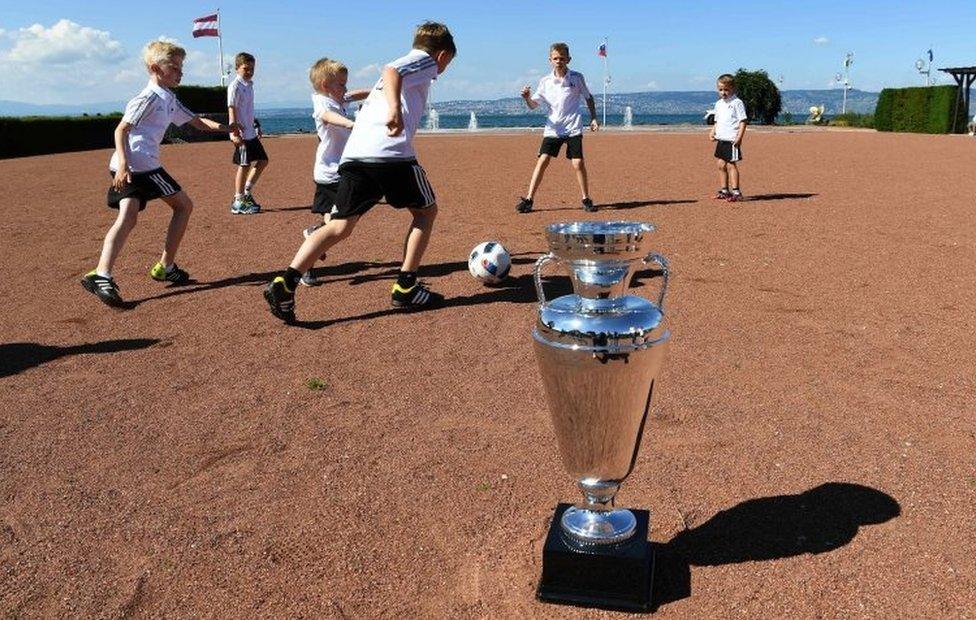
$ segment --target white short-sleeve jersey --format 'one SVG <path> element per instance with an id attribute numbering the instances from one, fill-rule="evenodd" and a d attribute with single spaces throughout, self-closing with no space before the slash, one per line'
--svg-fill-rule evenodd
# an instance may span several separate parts
<path id="1" fill-rule="evenodd" d="M 242 139 L 249 140 L 256 138 L 257 134 L 254 125 L 254 103 L 253 82 L 245 80 L 240 76 L 236 76 L 227 87 L 227 106 L 235 106 L 237 122 L 242 126 Z"/>
<path id="2" fill-rule="evenodd" d="M 569 69 L 566 75 L 561 78 L 552 73 L 542 77 L 531 98 L 535 103 L 548 105 L 549 111 L 543 135 L 547 137 L 570 137 L 581 134 L 584 128 L 579 106 L 592 96 L 581 73 Z"/>
<path id="3" fill-rule="evenodd" d="M 339 181 L 338 167 L 341 157 L 352 129 L 323 121 L 321 117 L 327 111 L 349 118 L 345 107 L 330 97 L 316 92 L 312 94 L 313 114 L 317 133 L 320 141 L 316 151 L 316 156 L 313 171 L 313 177 L 316 183 L 330 184 Z"/>
<path id="4" fill-rule="evenodd" d="M 131 172 L 144 172 L 161 167 L 159 159 L 159 146 L 170 123 L 180 126 L 192 120 L 196 115 L 179 102 L 173 92 L 150 81 L 146 87 L 134 98 L 127 103 L 122 120 L 132 125 L 126 145 L 128 166 Z M 118 170 L 118 154 L 114 152 L 109 166 L 113 172 Z"/>
<path id="5" fill-rule="evenodd" d="M 386 161 L 412 159 L 416 157 L 412 142 L 425 108 L 431 83 L 438 75 L 436 62 L 430 55 L 421 50 L 414 49 L 404 56 L 386 65 L 396 69 L 401 77 L 401 110 L 404 128 L 400 135 L 395 137 L 388 136 L 386 125 L 389 109 L 384 93 L 384 86 L 382 78 L 375 85 L 360 110 L 342 157 L 343 162 L 348 160 L 369 161 Z"/>
<path id="6" fill-rule="evenodd" d="M 725 141 L 735 141 L 738 131 L 740 122 L 748 120 L 744 104 L 738 97 L 733 95 L 727 99 L 719 99 L 714 106 L 715 112 L 715 139 Z"/>

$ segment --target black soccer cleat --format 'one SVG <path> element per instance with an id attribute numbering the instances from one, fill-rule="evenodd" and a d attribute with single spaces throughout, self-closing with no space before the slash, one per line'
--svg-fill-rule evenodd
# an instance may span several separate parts
<path id="1" fill-rule="evenodd" d="M 266 287 L 263 294 L 269 306 L 271 313 L 276 317 L 289 324 L 296 321 L 295 312 L 294 291 L 288 291 L 284 277 L 278 276 Z"/>
<path id="2" fill-rule="evenodd" d="M 589 212 L 596 212 L 597 208 L 593 202 L 590 198 L 584 198 L 582 201 L 582 207 L 584 211 Z"/>
<path id="3" fill-rule="evenodd" d="M 409 310 L 436 307 L 442 304 L 444 300 L 443 295 L 431 291 L 424 285 L 418 282 L 409 288 L 403 288 L 398 283 L 394 283 L 391 295 L 391 305 L 395 308 L 403 310 Z"/>
<path id="4" fill-rule="evenodd" d="M 533 207 L 533 200 L 528 198 L 522 197 L 516 206 L 516 211 L 519 213 L 528 213 L 532 211 Z"/>
<path id="5" fill-rule="evenodd" d="M 85 275 L 81 281 L 83 288 L 97 297 L 102 302 L 112 307 L 124 307 L 124 302 L 118 291 L 118 287 L 114 279 L 100 276 L 93 270 Z"/>

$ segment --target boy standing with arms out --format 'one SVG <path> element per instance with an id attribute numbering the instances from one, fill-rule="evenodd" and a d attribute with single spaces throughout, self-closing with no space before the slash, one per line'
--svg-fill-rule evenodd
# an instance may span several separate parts
<path id="1" fill-rule="evenodd" d="M 720 177 L 720 188 L 714 198 L 733 202 L 742 200 L 739 184 L 738 162 L 742 160 L 741 144 L 748 121 L 744 103 L 735 95 L 735 80 L 731 74 L 722 74 L 717 80 L 717 88 L 720 98 L 715 105 L 715 122 L 710 131 L 709 139 L 716 142 L 715 155 Z"/>
<path id="2" fill-rule="evenodd" d="M 550 107 L 537 162 L 531 178 L 527 194 L 517 204 L 516 209 L 520 214 L 532 211 L 534 195 L 552 158 L 557 157 L 563 143 L 567 146 L 566 155 L 572 162 L 582 194 L 582 204 L 585 211 L 597 211 L 588 193 L 587 173 L 583 159 L 582 142 L 583 125 L 579 109 L 581 99 L 585 100 L 591 119 L 589 126 L 593 132 L 598 129 L 594 99 L 588 89 L 582 74 L 568 69 L 568 64 L 571 60 L 568 45 L 564 43 L 552 43 L 549 56 L 553 72 L 541 78 L 535 92 L 530 95 L 530 86 L 523 87 L 521 95 L 529 108 L 535 110 L 542 102 Z"/>
<path id="3" fill-rule="evenodd" d="M 335 212 L 328 223 L 311 234 L 301 246 L 287 270 L 265 289 L 264 294 L 273 315 L 287 322 L 293 322 L 295 289 L 303 273 L 310 268 L 321 254 L 351 234 L 359 218 L 384 197 L 391 207 L 409 209 L 413 219 L 404 242 L 404 257 L 400 272 L 391 294 L 391 306 L 400 309 L 416 309 L 434 306 L 443 300 L 442 296 L 432 292 L 417 280 L 417 271 L 430 237 L 437 210 L 434 193 L 423 169 L 417 162 L 412 140 L 424 111 L 432 80 L 445 70 L 456 54 L 453 36 L 444 24 L 428 22 L 418 26 L 410 53 L 385 65 L 381 78 L 373 88 L 360 111 L 341 158 Z"/>
<path id="4" fill-rule="evenodd" d="M 192 202 L 180 186 L 159 164 L 159 146 L 170 123 L 178 126 L 188 123 L 199 130 L 240 133 L 237 125 L 225 125 L 196 116 L 178 101 L 170 89 L 179 85 L 186 50 L 169 42 L 151 41 L 142 54 L 150 77 L 147 87 L 127 104 L 121 121 L 114 132 L 115 148 L 109 167 L 113 180 L 107 195 L 108 206 L 119 211 L 117 219 L 106 235 L 97 268 L 83 276 L 82 286 L 109 306 L 120 306 L 124 304 L 111 273 L 113 265 L 127 238 L 137 221 L 138 214 L 151 199 L 162 198 L 173 210 L 161 258 L 148 273 L 153 280 L 181 284 L 189 281 L 189 274 L 175 265 L 175 257 L 193 207 Z"/>
<path id="5" fill-rule="evenodd" d="M 227 99 L 229 122 L 239 124 L 242 129 L 241 136 L 231 136 L 235 146 L 232 162 L 238 166 L 235 178 L 235 196 L 230 209 L 232 214 L 259 214 L 262 208 L 253 200 L 252 189 L 268 163 L 268 157 L 260 141 L 260 126 L 254 115 L 253 77 L 255 68 L 255 57 L 249 53 L 240 52 L 235 57 L 236 76 L 227 87 Z"/>
<path id="6" fill-rule="evenodd" d="M 348 68 L 340 62 L 327 58 L 321 58 L 311 67 L 309 77 L 314 90 L 312 95 L 313 115 L 319 140 L 313 170 L 313 176 L 316 187 L 311 211 L 321 216 L 322 221 L 304 229 L 305 239 L 327 223 L 335 206 L 339 180 L 338 170 L 342 154 L 354 124 L 345 107 L 345 103 L 364 99 L 370 91 L 366 89 L 347 92 Z M 309 269 L 303 275 L 300 283 L 307 286 L 313 286 L 319 283 Z"/>

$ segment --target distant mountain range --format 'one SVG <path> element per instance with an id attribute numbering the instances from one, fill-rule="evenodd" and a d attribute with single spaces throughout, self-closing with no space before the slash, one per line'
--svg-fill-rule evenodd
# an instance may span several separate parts
<path id="1" fill-rule="evenodd" d="M 634 93 L 607 93 L 607 112 L 611 114 L 622 114 L 625 107 L 630 106 L 634 114 L 702 114 L 714 105 L 718 95 L 713 91 L 655 91 Z M 824 106 L 826 115 L 840 114 L 843 106 L 843 89 L 824 90 L 795 90 L 781 91 L 784 112 L 807 115 L 811 106 Z M 478 114 L 500 115 L 525 114 L 528 110 L 523 100 L 519 96 L 494 100 L 472 101 L 465 100 L 436 102 L 431 105 L 441 114 L 467 114 L 472 111 Z M 874 113 L 879 93 L 851 89 L 847 96 L 847 108 L 848 112 Z M 602 94 L 594 93 L 598 110 L 602 110 Z"/>
<path id="2" fill-rule="evenodd" d="M 607 112 L 620 115 L 626 106 L 630 106 L 634 114 L 701 114 L 712 106 L 717 98 L 714 91 L 655 91 L 632 93 L 612 93 L 607 95 Z M 0 100 L 0 116 L 39 116 L 119 113 L 124 107 L 124 102 L 106 102 L 76 105 L 38 104 Z M 434 102 L 433 107 L 441 114 L 467 114 L 473 111 L 477 114 L 497 115 L 524 114 L 528 111 L 520 96 L 490 100 L 465 100 Z M 843 90 L 839 89 L 823 90 L 791 90 L 781 91 L 784 112 L 807 115 L 811 106 L 825 106 L 827 115 L 839 114 L 842 108 Z M 853 89 L 848 92 L 847 110 L 864 114 L 873 112 L 877 103 L 878 93 Z M 310 107 L 308 102 L 276 102 L 267 104 L 264 108 L 282 108 L 286 107 L 305 108 Z M 602 109 L 602 94 L 595 93 L 598 109 Z"/>

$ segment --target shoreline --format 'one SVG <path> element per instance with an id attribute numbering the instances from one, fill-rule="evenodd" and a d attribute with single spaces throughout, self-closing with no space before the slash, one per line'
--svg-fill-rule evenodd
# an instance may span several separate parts
<path id="1" fill-rule="evenodd" d="M 542 132 L 543 127 L 487 127 L 477 129 L 457 128 L 439 129 L 435 130 L 419 129 L 416 135 L 428 137 L 494 135 L 523 135 Z M 628 128 L 618 126 L 602 127 L 596 133 L 629 134 L 660 133 L 689 134 L 703 133 L 708 130 L 709 125 L 676 124 L 672 125 L 640 125 Z M 751 125 L 748 131 L 752 133 L 808 133 L 820 131 L 837 132 L 877 132 L 872 128 L 801 125 Z M 314 131 L 273 134 L 264 134 L 261 138 L 269 138 L 315 136 Z M 587 131 L 584 135 L 595 133 Z"/>

